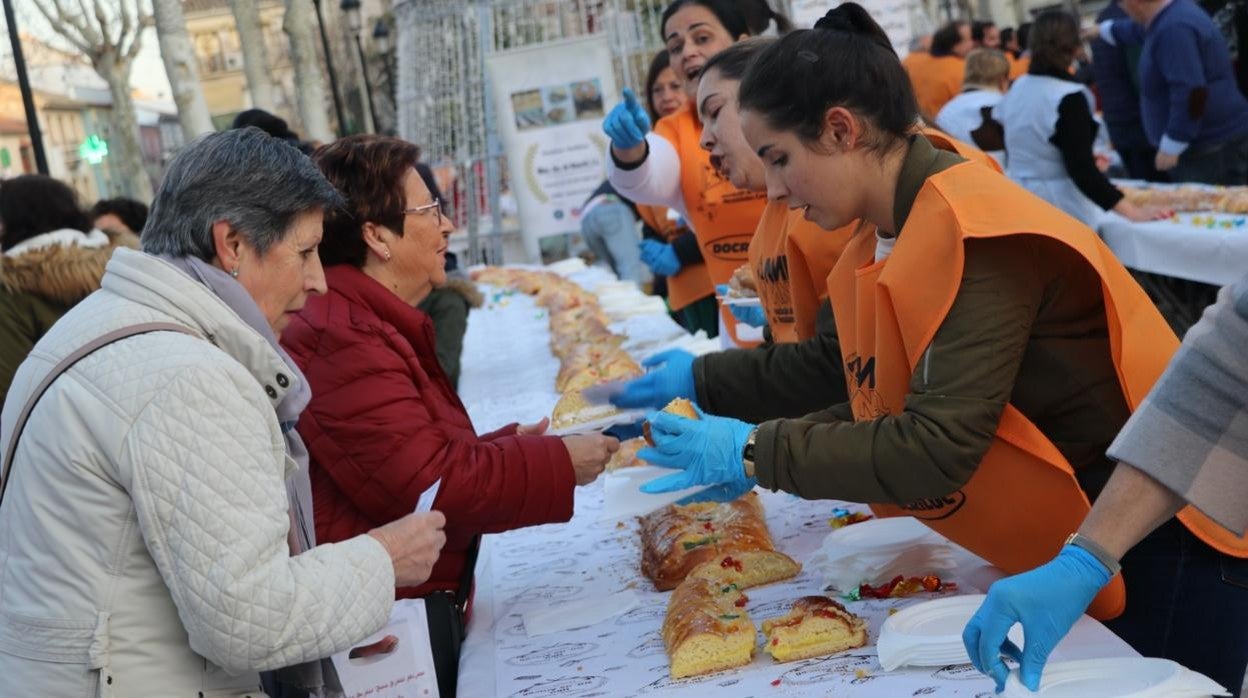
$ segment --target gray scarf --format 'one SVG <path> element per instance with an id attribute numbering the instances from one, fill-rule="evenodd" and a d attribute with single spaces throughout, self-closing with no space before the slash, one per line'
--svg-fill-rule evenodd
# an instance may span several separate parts
<path id="1" fill-rule="evenodd" d="M 161 259 L 173 265 L 210 290 L 239 316 L 242 321 L 261 335 L 280 356 L 293 378 L 290 389 L 274 409 L 283 434 L 287 454 L 298 465 L 286 482 L 292 522 L 290 544 L 292 555 L 311 549 L 316 545 L 313 517 L 313 504 L 308 466 L 309 461 L 307 449 L 295 427 L 300 415 L 312 398 L 309 384 L 297 365 L 281 346 L 256 302 L 238 281 L 219 268 L 194 257 L 175 257 L 161 255 Z M 330 659 L 322 659 L 277 670 L 277 678 L 282 682 L 307 691 L 316 696 L 341 694 L 332 687 L 338 684 Z"/>

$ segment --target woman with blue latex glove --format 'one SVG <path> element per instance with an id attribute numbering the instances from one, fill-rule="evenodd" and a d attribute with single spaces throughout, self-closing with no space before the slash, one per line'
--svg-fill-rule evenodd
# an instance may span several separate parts
<path id="1" fill-rule="evenodd" d="M 682 265 L 672 244 L 652 239 L 645 239 L 640 242 L 642 261 L 650 268 L 653 273 L 665 276 L 675 276 L 680 270 Z"/>
<path id="2" fill-rule="evenodd" d="M 672 349 L 644 359 L 642 365 L 649 370 L 645 375 L 628 383 L 623 391 L 611 396 L 610 400 L 616 407 L 631 408 L 664 407 L 675 398 L 696 399 L 693 372 L 694 356 L 688 352 L 678 349 Z"/>
<path id="3" fill-rule="evenodd" d="M 669 307 L 680 312 L 689 331 L 703 330 L 715 337 L 722 322 L 734 345 L 742 345 L 736 335 L 736 321 L 715 303 L 713 283 L 724 283 L 746 258 L 747 248 L 765 204 L 765 194 L 741 189 L 715 170 L 709 153 L 700 145 L 701 124 L 693 103 L 703 67 L 714 55 L 751 35 L 749 23 L 736 0 L 674 0 L 664 9 L 660 23 L 660 36 L 669 54 L 671 68 L 682 79 L 691 102 L 677 112 L 663 118 L 654 124 L 654 132 L 637 141 L 635 125 L 624 118 L 610 120 L 612 141 L 607 176 L 621 194 L 638 204 L 664 206 L 684 217 L 693 231 L 673 240 L 671 251 L 661 251 L 669 266 L 673 257 L 680 261 L 679 272 L 669 279 Z"/>
<path id="4" fill-rule="evenodd" d="M 641 492 L 652 494 L 676 491 L 701 485 L 721 486 L 715 492 L 725 499 L 733 499 L 750 490 L 757 482 L 751 473 L 754 426 L 734 419 L 707 415 L 694 405 L 700 418 L 696 420 L 664 412 L 656 412 L 648 418 L 653 446 L 638 451 L 638 457 L 654 465 L 683 470 L 641 485 Z"/>
<path id="5" fill-rule="evenodd" d="M 1158 378 L 1178 342 L 1151 301 L 1094 233 L 989 169 L 943 149 L 913 132 L 917 112 L 910 83 L 886 35 L 862 7 L 850 1 L 835 8 L 811 31 L 795 32 L 771 44 L 750 62 L 736 95 L 742 132 L 764 164 L 768 193 L 831 232 L 859 219 L 865 227 L 848 242 L 828 280 L 850 400 L 804 418 L 756 420 L 754 471 L 760 486 L 809 498 L 866 502 L 883 515 L 921 515 L 925 524 L 1012 574 L 1045 564 L 1086 516 L 1114 466 L 1104 452 Z M 1177 605 L 1173 597 L 1156 605 L 1140 601 L 1133 588 L 1176 587 L 1185 563 L 1176 546 L 1152 555 L 1171 564 L 1167 571 L 1147 559 L 1126 559 L 1123 577 L 1110 578 L 1088 609 L 1100 619 Z M 1248 552 L 1241 541 L 1215 538 L 1205 523 L 1185 517 L 1183 526 L 1203 542 L 1179 538 L 1185 548 L 1210 552 L 1199 596 L 1222 583 L 1212 567 L 1242 562 Z M 1133 645 L 1146 648 L 1160 632 L 1155 623 L 1119 633 Z M 1215 438 L 1197 457 L 1220 463 L 1222 442 Z M 695 391 L 708 390 L 695 360 Z M 1184 597 L 1184 603 L 1208 613 L 1209 603 Z M 1199 635 L 1185 632 L 1165 653 Z M 1232 424 L 1235 418 L 1221 414 L 1213 424 Z M 1204 415 L 1204 404 L 1195 403 L 1187 409 Z M 1201 614 L 1205 626 L 1222 619 Z M 703 409 L 720 411 L 698 395 Z"/>

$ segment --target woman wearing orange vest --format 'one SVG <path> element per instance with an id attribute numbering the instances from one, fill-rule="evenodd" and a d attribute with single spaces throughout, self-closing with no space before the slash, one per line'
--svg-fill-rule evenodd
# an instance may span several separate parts
<path id="1" fill-rule="evenodd" d="M 739 92 L 743 131 L 766 165 L 769 198 L 783 200 L 829 231 L 860 217 L 875 231 L 853 237 L 829 278 L 829 293 L 841 343 L 849 400 L 817 414 L 754 425 L 716 416 L 693 421 L 662 412 L 649 418 L 655 446 L 638 454 L 650 463 L 684 470 L 643 486 L 650 493 L 701 484 L 757 483 L 808 497 L 868 502 L 880 515 L 910 515 L 1011 574 L 1051 560 L 1083 520 L 1113 467 L 1104 451 L 1162 372 L 1178 341 L 1139 286 L 1092 231 L 995 173 L 935 148 L 910 133 L 917 109 L 908 81 L 883 32 L 858 4 L 844 2 L 810 31 L 794 32 L 764 51 L 749 67 Z M 1122 576 L 1112 578 L 1088 608 L 1092 615 L 1105 620 L 1123 614 L 1129 590 L 1147 599 L 1131 614 L 1151 611 L 1150 602 L 1179 581 L 1177 568 L 1133 576 L 1130 559 Z M 1248 546 L 1195 512 L 1184 520 L 1193 537 L 1231 559 L 1248 558 Z M 1145 643 L 1150 637 L 1134 624 L 1118 627 L 1128 642 Z M 1207 601 L 1184 596 L 1182 601 L 1195 609 Z"/>
<path id="2" fill-rule="evenodd" d="M 638 203 L 664 206 L 680 212 L 693 228 L 707 272 L 688 279 L 674 247 L 665 248 L 650 267 L 681 271 L 668 279 L 673 308 L 680 298 L 694 300 L 713 295 L 715 284 L 726 284 L 734 271 L 746 260 L 749 243 L 765 203 L 765 195 L 736 189 L 718 173 L 698 144 L 701 128 L 692 104 L 656 123 L 654 135 L 646 135 L 650 122 L 629 89 L 625 91 L 625 100 L 615 107 L 604 122 L 604 130 L 612 141 L 608 178 L 621 194 Z M 695 95 L 701 68 L 715 53 L 750 35 L 746 20 L 735 0 L 676 0 L 665 9 L 662 18 L 663 37 L 678 77 L 683 78 L 688 95 Z M 723 308 L 720 313 L 732 343 L 739 345 L 735 319 Z"/>
<path id="3" fill-rule="evenodd" d="M 647 113 L 652 120 L 657 122 L 660 118 L 679 111 L 688 100 L 681 81 L 671 67 L 668 53 L 665 49 L 656 53 L 648 70 L 645 85 L 645 104 Z M 677 224 L 678 216 L 669 214 L 667 208 L 641 205 L 636 208 L 643 223 L 643 239 L 650 239 L 660 243 L 671 243 L 682 235 L 693 235 L 688 230 Z M 652 293 L 668 300 L 667 277 L 660 273 L 654 273 Z M 678 319 L 677 309 L 671 309 L 674 317 Z"/>

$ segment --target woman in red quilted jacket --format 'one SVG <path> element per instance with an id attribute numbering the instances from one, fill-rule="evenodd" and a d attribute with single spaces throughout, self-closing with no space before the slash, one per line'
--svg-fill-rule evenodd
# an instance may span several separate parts
<path id="1" fill-rule="evenodd" d="M 438 362 L 431 319 L 414 307 L 445 279 L 446 239 L 452 228 L 414 168 L 420 152 L 416 146 L 395 138 L 357 135 L 318 149 L 314 157 L 325 176 L 347 199 L 345 208 L 327 211 L 319 255 L 324 266 L 329 293 L 311 298 L 283 332 L 282 343 L 305 373 L 314 396 L 297 425 L 310 453 L 317 541 L 323 543 L 346 540 L 413 511 L 421 494 L 441 480 L 433 508 L 445 513 L 447 542 L 427 584 L 397 591 L 400 598 L 457 591 L 465 574 L 466 556 L 478 535 L 570 519 L 575 486 L 594 481 L 619 443 L 605 435 L 543 436 L 547 424 L 509 427 L 479 436 Z"/>

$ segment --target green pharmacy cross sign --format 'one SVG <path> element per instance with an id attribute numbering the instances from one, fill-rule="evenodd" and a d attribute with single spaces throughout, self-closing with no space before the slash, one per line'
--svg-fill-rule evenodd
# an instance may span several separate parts
<path id="1" fill-rule="evenodd" d="M 106 141 L 99 136 L 92 134 L 78 147 L 78 154 L 80 158 L 93 165 L 99 165 L 109 153 L 108 145 Z"/>

